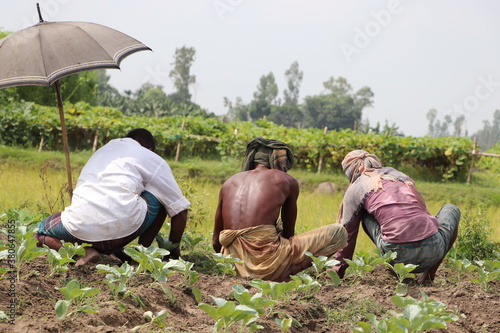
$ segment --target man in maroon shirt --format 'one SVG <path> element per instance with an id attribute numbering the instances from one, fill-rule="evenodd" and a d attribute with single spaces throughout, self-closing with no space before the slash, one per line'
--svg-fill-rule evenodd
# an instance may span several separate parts
<path id="1" fill-rule="evenodd" d="M 350 181 L 350 185 L 345 194 L 339 213 L 338 220 L 348 231 L 348 246 L 337 252 L 335 258 L 342 263 L 334 268 L 342 278 L 348 265 L 343 259 L 352 259 L 354 253 L 360 222 L 366 232 L 382 254 L 390 251 L 397 252 L 397 257 L 393 262 L 418 265 L 413 273 L 422 273 L 418 280 L 418 284 L 433 281 L 436 272 L 442 260 L 453 244 L 457 236 L 460 211 L 456 206 L 449 204 L 443 206 L 435 217 L 429 213 L 422 197 L 415 187 L 413 180 L 406 175 L 390 167 L 383 167 L 377 157 L 362 150 L 356 150 L 349 153 L 342 162 L 343 169 Z"/>

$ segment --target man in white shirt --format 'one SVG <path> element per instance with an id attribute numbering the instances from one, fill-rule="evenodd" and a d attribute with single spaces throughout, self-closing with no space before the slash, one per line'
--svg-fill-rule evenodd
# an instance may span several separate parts
<path id="1" fill-rule="evenodd" d="M 123 247 L 139 236 L 138 243 L 148 248 L 164 223 L 167 215 L 171 218 L 170 241 L 175 244 L 179 244 L 187 222 L 187 209 L 191 204 L 183 195 L 167 163 L 155 153 L 156 143 L 151 133 L 144 129 L 134 129 L 124 138 L 112 140 L 94 153 L 82 170 L 72 197 L 72 203 L 63 212 L 52 215 L 39 223 L 39 229 L 35 236 L 39 241 L 38 246 L 46 245 L 50 248 L 57 250 L 62 246 L 61 241 L 76 243 L 89 243 L 93 247 L 87 247 L 85 256 L 77 261 L 76 266 L 98 261 L 101 253 L 109 254 L 113 253 L 122 260 L 131 260 L 122 251 Z M 171 257 L 178 258 L 180 254 L 179 246 L 171 251 Z"/>

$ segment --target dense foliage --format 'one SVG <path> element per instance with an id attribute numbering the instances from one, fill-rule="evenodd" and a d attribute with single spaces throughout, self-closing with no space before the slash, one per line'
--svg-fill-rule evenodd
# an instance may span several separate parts
<path id="1" fill-rule="evenodd" d="M 240 121 L 228 122 L 215 118 L 191 117 L 171 117 L 153 118 L 138 116 L 125 116 L 117 109 L 102 107 L 92 107 L 84 102 L 66 106 L 66 122 L 71 150 L 86 150 L 101 146 L 111 139 L 121 137 L 130 129 L 140 127 L 149 129 L 158 140 L 158 152 L 162 155 L 170 158 L 174 157 L 179 143 L 181 148 L 180 153 L 181 158 L 210 158 L 214 159 L 239 158 L 244 153 L 246 145 L 252 138 L 260 136 L 282 140 L 290 145 L 296 157 L 298 167 L 314 170 L 332 170 L 340 168 L 341 161 L 348 152 L 355 149 L 363 149 L 379 156 L 383 164 L 398 167 L 402 164 L 425 167 L 428 172 L 438 174 L 444 179 L 464 179 L 470 164 L 472 142 L 468 138 L 446 137 L 439 138 L 423 137 L 401 137 L 383 134 L 359 133 L 351 130 L 325 131 L 314 128 L 299 129 L 280 126 L 264 119 L 254 122 Z M 56 108 L 27 103 L 15 103 L 0 109 L 0 125 L 2 129 L 0 144 L 27 147 L 38 147 L 42 141 L 43 149 L 56 150 L 62 149 L 62 142 L 59 116 Z"/>

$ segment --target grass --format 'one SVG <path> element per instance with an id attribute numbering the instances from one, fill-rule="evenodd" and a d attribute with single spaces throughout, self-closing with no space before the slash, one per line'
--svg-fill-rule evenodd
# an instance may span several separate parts
<path id="1" fill-rule="evenodd" d="M 62 210 L 69 201 L 68 195 L 64 193 L 66 178 L 64 156 L 62 152 L 43 151 L 39 152 L 35 149 L 0 146 L 0 182 L 2 190 L 0 197 L 0 210 L 6 211 L 11 208 L 25 208 L 33 212 L 55 213 Z M 216 161 L 191 160 L 178 162 L 168 161 L 181 188 L 192 203 L 191 219 L 187 228 L 200 234 L 210 240 L 213 227 L 213 222 L 220 186 L 224 180 L 240 170 L 241 161 L 220 162 Z M 486 206 L 494 241 L 500 241 L 500 194 L 498 190 L 500 180 L 498 175 L 482 172 L 474 172 L 472 184 L 433 182 L 422 179 L 415 179 L 417 185 L 428 205 L 429 211 L 434 214 L 446 203 L 454 203 L 464 211 L 474 199 L 483 202 Z M 290 174 L 299 179 L 301 184 L 301 193 L 298 200 L 297 234 L 331 223 L 335 222 L 343 194 L 348 184 L 344 175 L 328 173 L 319 174 L 296 169 L 291 169 Z M 92 154 L 87 151 L 71 153 L 73 176 L 75 185 L 81 169 Z M 314 193 L 317 184 L 326 181 L 334 182 L 339 189 L 332 195 Z M 364 232 L 359 233 L 357 250 L 366 251 L 374 246 Z"/>

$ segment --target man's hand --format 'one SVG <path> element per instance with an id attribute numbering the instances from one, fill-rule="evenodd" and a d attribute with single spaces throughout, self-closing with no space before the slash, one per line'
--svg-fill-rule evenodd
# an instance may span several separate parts
<path id="1" fill-rule="evenodd" d="M 169 238 L 161 235 L 162 234 L 156 234 L 155 238 L 158 244 L 158 247 L 161 248 L 168 250 L 170 253 L 165 259 L 179 259 L 180 255 L 180 244 L 178 243 L 172 243 Z"/>

